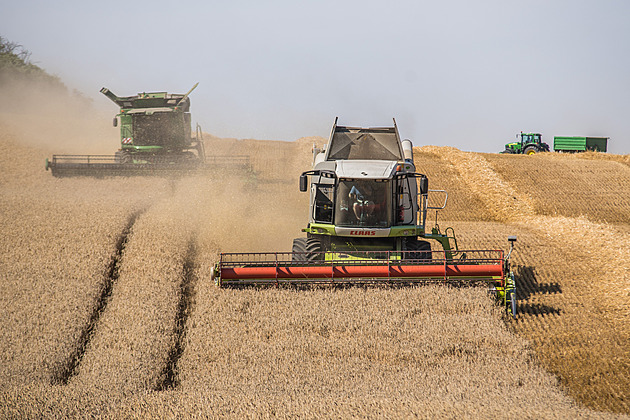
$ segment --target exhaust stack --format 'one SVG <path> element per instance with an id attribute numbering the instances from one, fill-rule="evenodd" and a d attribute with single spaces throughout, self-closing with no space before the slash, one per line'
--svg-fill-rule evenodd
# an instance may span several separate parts
<path id="1" fill-rule="evenodd" d="M 413 146 L 412 142 L 408 139 L 406 139 L 402 141 L 402 145 L 405 161 L 410 162 L 408 163 L 413 163 Z"/>

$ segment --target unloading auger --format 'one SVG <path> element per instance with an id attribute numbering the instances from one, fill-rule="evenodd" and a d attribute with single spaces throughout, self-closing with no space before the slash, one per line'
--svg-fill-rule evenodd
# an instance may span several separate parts
<path id="1" fill-rule="evenodd" d="M 292 252 L 248 253 L 222 253 L 211 275 L 219 287 L 237 287 L 246 285 L 404 283 L 437 282 L 486 282 L 510 315 L 516 316 L 516 285 L 509 261 L 516 237 L 509 236 L 510 249 L 506 256 L 503 250 L 459 250 L 453 228 L 448 227 L 443 234 L 437 224 L 428 233 L 425 228 L 428 211 L 444 209 L 449 195 L 444 190 L 428 190 L 428 177 L 415 171 L 411 140 L 400 140 L 395 120 L 393 127 L 366 128 L 338 126 L 335 120 L 329 143 L 321 149 L 314 148 L 313 169 L 302 174 L 299 180 L 300 192 L 310 191 L 309 223 L 304 230 L 307 236 L 294 239 Z M 440 196 L 441 206 L 429 206 L 429 194 Z M 434 250 L 429 239 L 436 245 Z"/>

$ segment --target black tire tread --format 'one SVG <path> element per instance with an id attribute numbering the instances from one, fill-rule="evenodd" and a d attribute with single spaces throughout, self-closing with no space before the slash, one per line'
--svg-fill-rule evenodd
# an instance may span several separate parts
<path id="1" fill-rule="evenodd" d="M 307 262 L 322 260 L 323 259 L 322 248 L 321 244 L 319 240 L 314 238 L 295 238 L 293 241 L 292 252 L 294 253 L 292 256 L 292 261 Z"/>
<path id="2" fill-rule="evenodd" d="M 405 256 L 406 259 L 414 259 L 425 260 L 427 261 L 432 259 L 431 245 L 430 242 L 426 241 L 417 240 L 417 238 L 409 238 L 406 243 L 406 250 L 411 252 L 407 252 Z"/>

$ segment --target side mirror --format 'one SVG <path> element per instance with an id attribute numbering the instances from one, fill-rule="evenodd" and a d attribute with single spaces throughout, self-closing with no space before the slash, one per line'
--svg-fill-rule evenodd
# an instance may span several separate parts
<path id="1" fill-rule="evenodd" d="M 114 117 L 113 120 L 113 126 L 116 127 L 117 127 L 118 124 L 117 123 L 118 119 L 117 121 L 117 117 Z"/>
<path id="2" fill-rule="evenodd" d="M 299 188 L 301 192 L 305 192 L 307 191 L 308 183 L 307 175 L 303 174 L 301 174 L 299 180 Z"/>
<path id="3" fill-rule="evenodd" d="M 420 182 L 419 184 L 420 192 L 423 196 L 424 195 L 428 193 L 428 179 L 426 176 L 422 176 L 421 178 L 420 176 Z"/>

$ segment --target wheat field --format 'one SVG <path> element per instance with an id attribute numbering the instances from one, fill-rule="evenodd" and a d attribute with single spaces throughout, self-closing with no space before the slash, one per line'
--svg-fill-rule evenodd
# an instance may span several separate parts
<path id="1" fill-rule="evenodd" d="M 417 170 L 429 176 L 430 188 L 449 190 L 449 204 L 437 220 L 442 230 L 453 225 L 462 248 L 507 248 L 507 235 L 519 235 L 513 261 L 517 275 L 520 316 L 515 321 L 506 318 L 484 288 L 431 285 L 405 288 L 291 289 L 219 290 L 210 280 L 210 272 L 219 252 L 290 251 L 292 238 L 304 235 L 308 197 L 298 191 L 298 175 L 310 167 L 312 143 L 322 144 L 325 139 L 309 137 L 292 142 L 220 139 L 206 134 L 207 154 L 248 154 L 257 175 L 226 173 L 175 178 L 54 179 L 42 167 L 51 150 L 33 142 L 15 126 L 1 125 L 0 143 L 7 152 L 0 157 L 0 227 L 0 279 L 3 289 L 0 317 L 0 418 L 211 418 L 454 417 L 545 418 L 621 418 L 630 413 L 630 280 L 627 253 L 630 248 L 630 168 L 623 160 L 589 156 L 504 156 L 463 152 L 452 148 L 427 146 L 415 149 Z"/>

